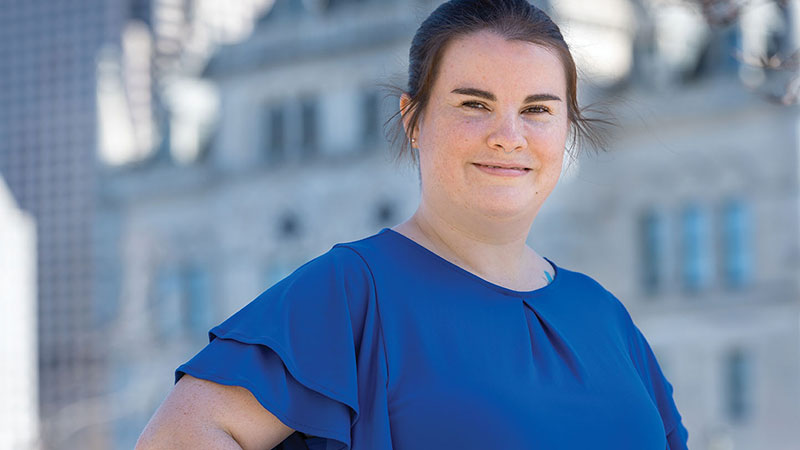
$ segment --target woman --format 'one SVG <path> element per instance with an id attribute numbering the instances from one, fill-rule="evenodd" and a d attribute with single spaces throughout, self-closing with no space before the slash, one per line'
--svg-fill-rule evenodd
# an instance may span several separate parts
<path id="1" fill-rule="evenodd" d="M 410 52 L 409 88 L 400 98 L 403 132 L 420 164 L 421 202 L 415 214 L 405 222 L 358 241 L 339 244 L 302 266 L 211 331 L 209 345 L 176 371 L 176 385 L 145 429 L 136 448 L 305 448 L 371 450 L 394 449 L 685 449 L 688 435 L 651 348 L 620 301 L 587 275 L 561 268 L 526 245 L 526 238 L 539 209 L 558 181 L 570 128 L 575 136 L 588 135 L 591 125 L 576 106 L 576 67 L 558 28 L 544 13 L 522 0 L 453 0 L 438 7 L 417 30 Z"/>

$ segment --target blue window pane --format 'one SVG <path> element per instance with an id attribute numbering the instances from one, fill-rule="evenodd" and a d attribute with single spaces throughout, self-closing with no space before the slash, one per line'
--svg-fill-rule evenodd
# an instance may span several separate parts
<path id="1" fill-rule="evenodd" d="M 750 279 L 752 261 L 749 239 L 751 235 L 749 212 L 743 202 L 736 200 L 731 200 L 723 207 L 723 241 L 724 245 L 723 254 L 724 261 L 723 263 L 725 279 L 728 285 L 736 287 L 742 286 L 748 283 Z"/>
<path id="2" fill-rule="evenodd" d="M 682 216 L 683 240 L 682 247 L 683 251 L 682 258 L 682 270 L 685 288 L 691 292 L 702 288 L 708 284 L 711 265 L 711 258 L 709 232 L 709 223 L 707 214 L 696 205 L 690 205 L 685 208 Z"/>
<path id="3" fill-rule="evenodd" d="M 740 67 L 739 54 L 742 48 L 741 42 L 742 40 L 741 30 L 738 24 L 731 24 L 724 32 L 725 55 L 723 59 L 725 68 L 731 72 L 735 72 Z"/>

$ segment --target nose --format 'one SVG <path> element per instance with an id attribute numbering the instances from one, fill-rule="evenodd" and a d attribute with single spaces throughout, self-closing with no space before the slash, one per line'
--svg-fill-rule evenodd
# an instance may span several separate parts
<path id="1" fill-rule="evenodd" d="M 511 113 L 507 114 L 499 114 L 495 125 L 491 133 L 489 134 L 487 142 L 490 147 L 508 153 L 521 150 L 527 146 L 527 140 L 522 132 L 523 124 L 520 123 L 520 119 L 516 113 Z"/>

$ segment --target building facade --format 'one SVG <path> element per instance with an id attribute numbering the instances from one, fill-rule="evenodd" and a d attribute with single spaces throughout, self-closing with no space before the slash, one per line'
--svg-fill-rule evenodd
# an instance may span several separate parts
<path id="1" fill-rule="evenodd" d="M 599 99 L 616 118 L 618 126 L 611 131 L 607 152 L 566 161 L 564 175 L 534 223 L 529 244 L 562 266 L 587 273 L 613 292 L 625 305 L 657 353 L 687 427 L 690 449 L 790 449 L 797 443 L 800 414 L 800 263 L 797 110 L 772 103 L 758 91 L 776 82 L 772 75 L 740 65 L 730 52 L 760 43 L 745 27 L 705 30 L 697 18 L 659 9 L 658 2 L 607 1 L 590 14 L 567 1 L 545 5 L 564 26 L 565 36 L 578 52 L 615 55 L 614 64 L 588 70 L 582 85 L 584 103 Z M 357 239 L 404 220 L 414 212 L 419 194 L 416 169 L 393 163 L 382 125 L 398 107 L 381 82 L 404 88 L 408 47 L 414 30 L 438 2 L 381 0 L 310 2 L 277 0 L 246 40 L 219 50 L 202 74 L 218 87 L 219 119 L 192 161 L 178 163 L 167 153 L 114 172 L 104 179 L 99 226 L 108 231 L 108 242 L 118 242 L 103 268 L 108 279 L 117 280 L 118 298 L 110 377 L 124 399 L 116 413 L 120 448 L 129 447 L 171 387 L 174 369 L 207 344 L 207 331 L 305 261 L 328 250 L 336 242 Z M 778 20 L 763 19 L 778 31 L 764 39 L 769 52 L 793 44 L 796 9 L 778 10 Z M 610 49 L 585 38 L 601 32 L 616 46 Z M 682 44 L 672 36 L 674 21 L 687 24 Z M 674 50 L 679 44 L 692 51 Z"/>

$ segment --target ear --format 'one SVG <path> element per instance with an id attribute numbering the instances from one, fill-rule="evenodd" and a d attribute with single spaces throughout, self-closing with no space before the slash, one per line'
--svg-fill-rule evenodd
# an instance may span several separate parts
<path id="1" fill-rule="evenodd" d="M 407 93 L 403 93 L 400 97 L 399 104 L 405 133 L 409 140 L 417 137 L 418 127 L 415 128 L 414 132 L 409 132 L 410 111 L 406 110 L 410 102 L 411 98 Z"/>

